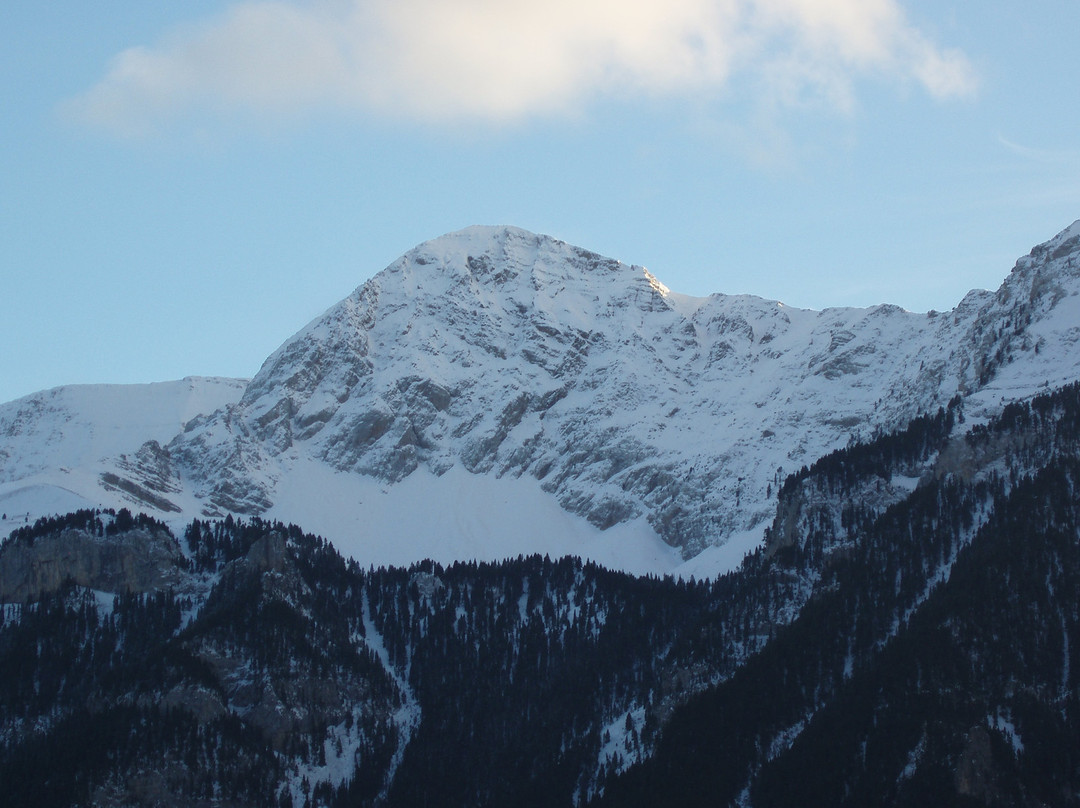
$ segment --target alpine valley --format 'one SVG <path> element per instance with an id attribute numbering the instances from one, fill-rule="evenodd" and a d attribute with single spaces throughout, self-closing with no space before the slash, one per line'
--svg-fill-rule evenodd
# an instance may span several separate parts
<path id="1" fill-rule="evenodd" d="M 689 297 L 672 292 L 645 270 L 515 228 L 472 227 L 416 247 L 284 343 L 251 380 L 195 378 L 146 386 L 66 386 L 0 405 L 0 509 L 11 534 L 0 546 L 0 805 L 742 806 L 953 805 L 1080 805 L 1080 221 L 1019 260 L 996 292 L 972 291 L 950 312 L 911 313 L 894 306 L 806 311 L 750 296 Z"/>

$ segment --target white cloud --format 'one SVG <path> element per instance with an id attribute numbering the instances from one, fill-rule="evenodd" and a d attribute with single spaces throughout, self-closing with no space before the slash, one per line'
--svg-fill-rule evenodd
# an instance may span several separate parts
<path id="1" fill-rule="evenodd" d="M 842 108 L 852 105 L 854 81 L 868 73 L 916 81 L 935 97 L 961 96 L 974 90 L 974 73 L 962 53 L 940 49 L 908 22 L 896 0 L 546 0 L 542 3 L 513 0 L 256 0 L 232 6 L 217 18 L 177 29 L 154 46 L 131 48 L 116 56 L 103 79 L 66 106 L 80 120 L 123 135 L 155 132 L 186 115 L 202 113 L 301 116 L 317 110 L 382 113 L 422 120 L 508 121 L 571 110 L 602 93 L 672 94 L 717 89 L 741 74 L 756 74 L 779 104 L 826 103 Z"/>

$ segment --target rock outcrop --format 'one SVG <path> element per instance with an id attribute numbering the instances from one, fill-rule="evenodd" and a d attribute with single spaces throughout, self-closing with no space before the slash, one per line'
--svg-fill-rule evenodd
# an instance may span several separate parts
<path id="1" fill-rule="evenodd" d="M 34 540 L 11 540 L 0 549 L 0 602 L 26 602 L 58 590 L 69 581 L 81 586 L 112 593 L 136 592 L 140 593 L 163 589 L 178 583 L 187 563 L 174 537 L 162 528 L 138 528 L 127 532 L 99 536 L 86 530 L 70 529 Z"/>

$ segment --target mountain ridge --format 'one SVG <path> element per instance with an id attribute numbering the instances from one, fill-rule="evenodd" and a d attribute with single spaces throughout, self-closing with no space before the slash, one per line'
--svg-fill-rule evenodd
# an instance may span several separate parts
<path id="1" fill-rule="evenodd" d="M 1080 311 L 1079 221 L 1019 260 L 996 292 L 972 291 L 951 312 L 915 314 L 887 304 L 864 309 L 803 310 L 748 295 L 693 298 L 670 291 L 646 270 L 514 227 L 472 227 L 416 246 L 281 345 L 236 399 L 192 419 L 152 457 L 181 495 L 171 498 L 183 512 L 261 514 L 303 522 L 359 554 L 374 542 L 401 541 L 395 536 L 341 537 L 309 513 L 282 512 L 288 489 L 310 487 L 310 468 L 341 483 L 339 500 L 363 501 L 355 522 L 369 518 L 373 488 L 392 490 L 412 475 L 438 480 L 452 470 L 539 490 L 596 530 L 641 524 L 686 558 L 710 558 L 726 545 L 748 549 L 760 542 L 775 509 L 775 495 L 785 475 L 854 440 L 895 428 L 962 395 L 971 419 L 988 418 L 1006 402 L 1077 378 Z M 145 488 L 149 470 L 136 480 L 128 470 L 106 463 L 101 474 Z"/>

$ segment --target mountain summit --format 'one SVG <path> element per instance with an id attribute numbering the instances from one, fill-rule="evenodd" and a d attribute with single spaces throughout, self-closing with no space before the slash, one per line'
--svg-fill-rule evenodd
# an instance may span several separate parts
<path id="1" fill-rule="evenodd" d="M 284 343 L 270 356 L 239 398 L 191 420 L 174 438 L 147 446 L 119 446 L 97 471 L 96 482 L 126 500 L 160 496 L 188 515 L 262 514 L 306 524 L 337 541 L 364 562 L 377 546 L 398 546 L 442 558 L 568 549 L 546 541 L 569 528 L 610 536 L 608 564 L 649 544 L 658 559 L 671 547 L 685 560 L 706 552 L 727 564 L 761 539 L 785 475 L 856 439 L 898 428 L 962 395 L 970 419 L 988 418 L 1006 402 L 1079 377 L 1080 221 L 1021 260 L 997 292 L 971 292 L 952 312 L 916 314 L 888 305 L 807 311 L 749 295 L 691 298 L 672 292 L 645 270 L 515 227 L 473 227 L 424 243 L 407 253 Z M 6 443 L 20 434 L 16 401 L 0 410 L 0 432 Z M 18 502 L 19 469 L 11 467 L 0 500 Z M 77 491 L 91 505 L 110 498 L 84 486 Z M 413 533 L 431 532 L 421 551 Z M 490 542 L 469 542 L 479 530 Z"/>

